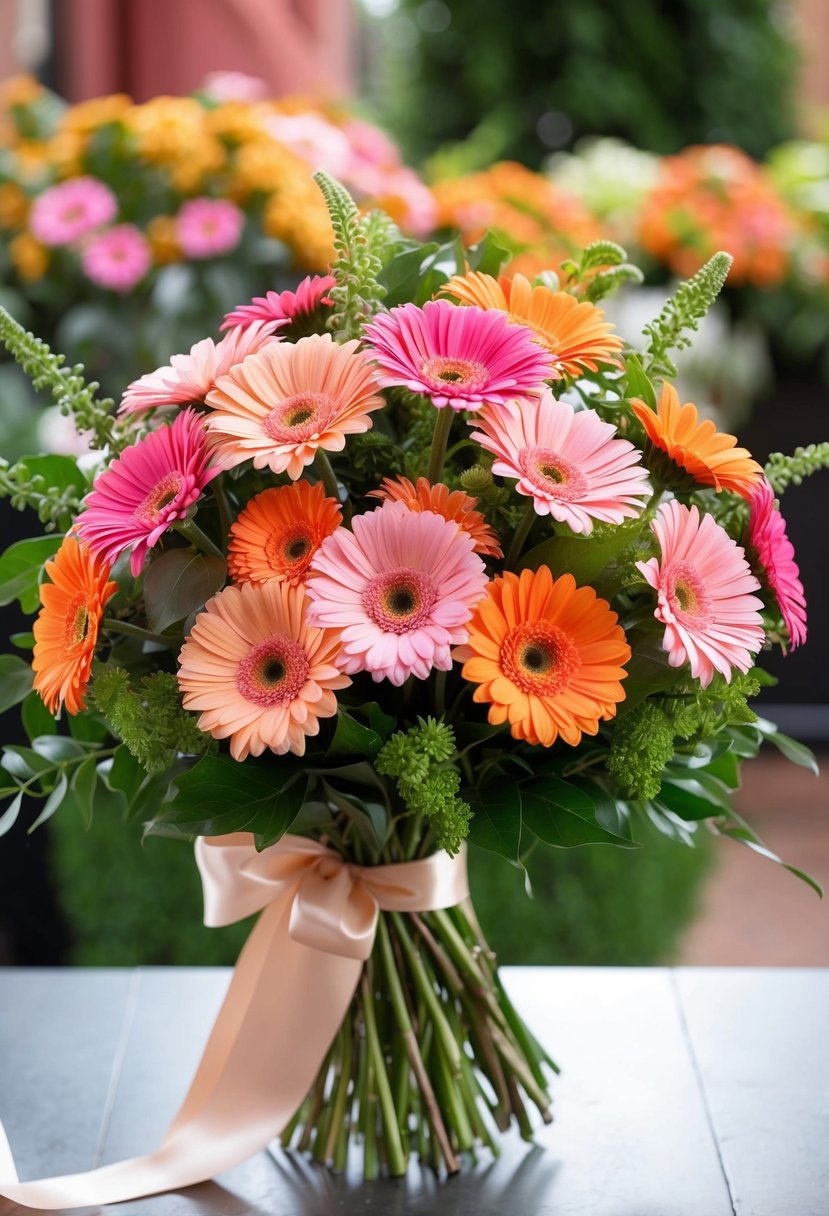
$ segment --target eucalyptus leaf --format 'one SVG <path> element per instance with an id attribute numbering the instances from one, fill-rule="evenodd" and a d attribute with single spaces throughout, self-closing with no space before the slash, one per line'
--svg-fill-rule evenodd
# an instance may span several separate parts
<path id="1" fill-rule="evenodd" d="M 30 694 L 32 689 L 33 675 L 31 665 L 18 656 L 12 655 L 0 655 L 0 713 L 4 712 L 27 698 Z"/>
<path id="2" fill-rule="evenodd" d="M 19 541 L 6 550 L 0 557 L 0 606 L 5 606 L 17 599 L 23 611 L 30 614 L 37 610 L 39 599 L 38 589 L 44 563 L 55 555 L 63 540 L 61 535 L 46 535 Z"/>
<path id="3" fill-rule="evenodd" d="M 9 832 L 16 822 L 19 816 L 22 807 L 23 791 L 21 790 L 13 799 L 0 816 L 0 837 Z"/>
<path id="4" fill-rule="evenodd" d="M 789 761 L 810 770 L 815 776 L 819 776 L 819 769 L 816 757 L 807 746 L 778 731 L 775 725 L 763 719 L 758 719 L 756 726 L 762 733 L 765 740 L 775 746 Z"/>
<path id="5" fill-rule="evenodd" d="M 31 833 L 48 820 L 60 807 L 69 792 L 69 782 L 66 772 L 61 772 L 54 788 L 47 798 L 45 803 L 39 814 L 30 826 L 27 832 Z"/>
<path id="6" fill-rule="evenodd" d="M 188 549 L 175 549 L 167 552 L 152 561 L 147 570 L 144 581 L 144 599 L 149 629 L 155 633 L 161 633 L 168 627 L 202 608 L 207 601 L 222 588 L 226 580 L 227 572 L 224 560 L 216 556 L 200 554 Z"/>
<path id="7" fill-rule="evenodd" d="M 21 712 L 21 717 L 25 732 L 31 744 L 35 738 L 50 734 L 57 734 L 57 723 L 54 717 L 44 704 L 38 693 L 31 692 L 22 703 Z"/>

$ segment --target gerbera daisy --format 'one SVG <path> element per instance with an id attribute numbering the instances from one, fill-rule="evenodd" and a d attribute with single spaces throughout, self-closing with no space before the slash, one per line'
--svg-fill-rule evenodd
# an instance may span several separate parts
<path id="1" fill-rule="evenodd" d="M 83 251 L 81 260 L 84 272 L 91 282 L 99 286 L 124 294 L 130 292 L 145 276 L 152 266 L 152 253 L 151 246 L 141 230 L 132 224 L 124 223 L 112 227 L 91 237 Z"/>
<path id="2" fill-rule="evenodd" d="M 94 553 L 103 555 L 112 563 L 125 550 L 132 548 L 131 571 L 136 578 L 143 567 L 148 551 L 171 525 L 186 516 L 188 508 L 199 498 L 204 488 L 221 470 L 216 466 L 210 467 L 203 420 L 194 410 L 180 412 L 172 424 L 151 432 L 124 451 L 97 479 L 77 523 L 78 534 Z"/>
<path id="3" fill-rule="evenodd" d="M 476 509 L 478 500 L 459 490 L 451 491 L 442 483 L 432 484 L 424 477 L 419 477 L 415 485 L 406 477 L 401 476 L 396 479 L 384 478 L 381 489 L 369 492 L 368 496 L 385 501 L 401 501 L 412 511 L 431 511 L 457 523 L 460 528 L 472 538 L 476 552 L 486 556 L 502 557 L 502 551 L 497 535 L 486 521 L 482 513 Z"/>
<path id="4" fill-rule="evenodd" d="M 807 636 L 805 595 L 795 558 L 793 545 L 787 536 L 785 522 L 775 504 L 774 491 L 764 478 L 749 498 L 750 516 L 748 531 L 749 550 L 761 568 L 761 575 L 776 598 L 788 632 L 792 650 L 805 641 Z"/>
<path id="5" fill-rule="evenodd" d="M 73 534 L 65 538 L 53 560 L 46 563 L 45 572 L 51 581 L 40 586 L 41 609 L 33 627 L 35 642 L 33 652 L 34 687 L 52 714 L 63 704 L 72 716 L 86 707 L 84 697 L 89 680 L 92 661 L 105 604 L 117 589 L 116 583 L 108 581 L 109 565 L 80 543 Z"/>
<path id="6" fill-rule="evenodd" d="M 697 408 L 693 403 L 680 404 L 676 389 L 671 384 L 664 384 L 656 413 L 639 399 L 632 402 L 634 412 L 644 427 L 651 445 L 650 455 L 646 447 L 646 457 L 656 457 L 655 471 L 664 475 L 664 480 L 678 488 L 686 488 L 676 483 L 677 470 L 695 483 L 735 492 L 747 498 L 763 477 L 763 470 L 746 449 L 737 446 L 737 439 L 730 434 L 718 432 L 712 420 L 699 421 Z"/>
<path id="7" fill-rule="evenodd" d="M 639 452 L 629 441 L 617 437 L 616 428 L 589 409 L 576 412 L 570 404 L 558 400 L 547 389 L 534 409 L 523 408 L 516 402 L 494 409 L 486 408 L 473 420 L 479 428 L 471 436 L 496 457 L 491 469 L 495 474 L 517 479 L 517 492 L 533 498 L 536 512 L 567 524 L 577 533 L 591 534 L 594 519 L 615 525 L 642 512 L 642 499 L 650 493 L 646 470 L 639 464 Z"/>
<path id="8" fill-rule="evenodd" d="M 170 364 L 144 375 L 129 385 L 123 397 L 119 410 L 120 415 L 143 412 L 159 407 L 203 402 L 219 377 L 225 375 L 248 356 L 278 341 L 280 336 L 274 332 L 279 321 L 260 321 L 244 327 L 236 327 L 217 343 L 208 337 L 196 343 L 187 354 L 173 354 Z"/>
<path id="9" fill-rule="evenodd" d="M 474 553 L 473 539 L 453 522 L 428 511 L 413 514 L 403 502 L 390 502 L 353 520 L 351 532 L 341 527 L 324 540 L 312 562 L 307 587 L 310 599 L 308 622 L 340 630 L 343 644 L 339 664 L 346 672 L 369 671 L 376 682 L 386 678 L 399 687 L 411 673 L 424 680 L 432 669 L 450 670 L 452 646 L 466 640 L 466 624 L 487 583 L 482 560 Z"/>
<path id="10" fill-rule="evenodd" d="M 235 583 L 261 583 L 276 579 L 294 584 L 301 582 L 313 557 L 324 538 L 336 529 L 341 521 L 341 508 L 338 502 L 326 496 L 321 483 L 312 484 L 302 480 L 290 485 L 268 489 L 252 499 L 242 511 L 230 529 L 228 549 L 228 570 Z"/>
<path id="11" fill-rule="evenodd" d="M 436 407 L 475 410 L 486 402 L 501 404 L 513 398 L 540 394 L 545 380 L 554 374 L 552 359 L 535 340 L 530 330 L 512 324 L 501 313 L 470 307 L 461 308 L 442 300 L 427 302 L 422 309 L 411 302 L 394 308 L 365 327 L 365 338 L 382 372 L 382 386 L 402 385 L 412 391 L 428 396 Z"/>
<path id="12" fill-rule="evenodd" d="M 295 292 L 286 290 L 280 293 L 271 290 L 264 296 L 255 297 L 249 304 L 239 306 L 225 316 L 221 331 L 236 326 L 247 326 L 258 320 L 278 322 L 281 326 L 285 326 L 292 337 L 301 336 L 304 328 L 315 320 L 318 314 L 331 306 L 333 302 L 328 293 L 337 283 L 333 275 L 308 276 L 299 283 Z"/>
<path id="13" fill-rule="evenodd" d="M 90 232 L 111 222 L 116 216 L 118 207 L 117 200 L 110 188 L 96 178 L 83 176 L 63 182 L 48 189 L 36 199 L 33 205 L 29 223 L 32 234 L 45 245 L 55 247 L 68 245 Z"/>
<path id="14" fill-rule="evenodd" d="M 621 684 L 631 652 L 615 612 L 589 587 L 578 587 L 570 573 L 555 578 L 545 565 L 535 571 L 499 575 L 490 584 L 470 623 L 468 642 L 455 650 L 455 657 L 463 661 L 462 677 L 478 685 L 472 699 L 490 704 L 488 717 L 491 724 L 509 723 L 513 737 L 549 747 L 559 737 L 572 746 L 578 745 L 583 734 L 596 735 L 600 721 L 612 718 L 625 695 Z"/>
<path id="15" fill-rule="evenodd" d="M 364 432 L 373 425 L 368 414 L 386 404 L 377 393 L 379 382 L 367 354 L 358 350 L 358 340 L 337 344 L 329 334 L 308 336 L 293 344 L 273 344 L 239 364 L 219 380 L 205 400 L 211 411 L 206 420 L 216 457 L 226 469 L 251 458 L 255 468 L 269 468 L 275 473 L 286 473 L 296 481 L 319 450 L 342 451 L 346 435 Z"/>
<path id="16" fill-rule="evenodd" d="M 188 199 L 181 207 L 175 221 L 178 244 L 185 255 L 192 259 L 205 259 L 223 255 L 235 249 L 240 240 L 245 220 L 243 212 L 233 203 L 225 199 L 205 197 Z"/>
<path id="17" fill-rule="evenodd" d="M 337 711 L 335 691 L 351 684 L 335 663 L 340 645 L 337 631 L 312 627 L 306 621 L 306 589 L 274 581 L 259 585 L 228 586 L 213 597 L 199 614 L 179 656 L 178 680 L 186 709 L 200 713 L 199 728 L 217 739 L 229 739 L 232 757 L 241 762 L 250 754 L 258 757 L 267 748 L 276 753 L 304 755 L 306 737 L 318 734 L 320 719 L 332 717 Z"/>
<path id="18" fill-rule="evenodd" d="M 661 557 L 635 563 L 657 595 L 656 618 L 666 626 L 662 644 L 673 668 L 689 661 L 693 678 L 698 678 L 703 688 L 708 686 L 717 670 L 729 683 L 733 667 L 745 673 L 752 665 L 752 654 L 760 650 L 764 637 L 760 612 L 762 602 L 754 593 L 760 586 L 749 567 L 742 549 L 709 514 L 701 516 L 696 506 L 689 508 L 673 500 L 663 504 L 651 526 L 659 542 Z"/>
<path id="19" fill-rule="evenodd" d="M 605 313 L 591 302 L 578 300 L 567 292 L 553 290 L 543 285 L 533 286 L 528 278 L 518 273 L 510 279 L 505 276 L 498 278 L 478 272 L 470 272 L 464 275 L 454 275 L 442 290 L 464 304 L 504 312 L 513 321 L 530 328 L 540 342 L 555 358 L 555 375 L 577 376 L 584 370 L 598 371 L 598 364 L 618 364 L 617 354 L 622 348 L 622 340 L 612 332 L 614 326 L 605 320 Z"/>

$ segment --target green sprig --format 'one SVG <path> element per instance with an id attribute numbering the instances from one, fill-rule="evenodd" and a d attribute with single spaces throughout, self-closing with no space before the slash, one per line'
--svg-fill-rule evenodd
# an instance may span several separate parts
<path id="1" fill-rule="evenodd" d="M 829 441 L 796 448 L 790 456 L 776 451 L 770 455 L 765 467 L 765 473 L 775 493 L 780 494 L 791 484 L 800 485 L 805 478 L 820 470 L 829 468 Z"/>
<path id="2" fill-rule="evenodd" d="M 171 673 L 160 671 L 145 677 L 138 688 L 134 688 L 126 671 L 117 667 L 106 667 L 96 674 L 93 686 L 93 698 L 96 705 L 106 717 L 115 733 L 149 774 L 164 772 L 172 766 L 178 754 L 198 755 L 206 751 L 211 743 L 210 737 L 199 730 L 195 718 L 183 710 L 176 678 Z"/>
<path id="3" fill-rule="evenodd" d="M 650 339 L 648 348 L 643 358 L 644 371 L 651 376 L 665 376 L 671 378 L 677 374 L 676 366 L 669 357 L 669 352 L 683 350 L 691 345 L 690 333 L 696 330 L 722 289 L 733 261 L 732 255 L 719 251 L 689 279 L 681 283 L 674 295 L 667 301 L 658 317 L 644 328 L 643 334 Z"/>
<path id="4" fill-rule="evenodd" d="M 395 780 L 399 793 L 410 814 L 426 816 L 435 835 L 436 843 L 451 854 L 457 853 L 463 840 L 468 833 L 471 810 L 468 804 L 459 797 L 460 777 L 456 770 L 444 766 L 456 752 L 455 737 L 451 727 L 432 718 L 419 718 L 417 725 L 392 735 L 379 753 L 376 762 L 377 771 Z"/>
<path id="5" fill-rule="evenodd" d="M 388 218 L 377 211 L 361 216 L 350 194 L 342 185 L 322 170 L 313 175 L 326 203 L 334 232 L 334 245 L 337 255 L 332 265 L 332 271 L 337 281 L 330 293 L 333 303 L 330 327 L 341 342 L 360 337 L 364 325 L 379 309 L 386 290 L 377 280 L 383 265 L 383 257 L 394 240 L 395 229 Z"/>

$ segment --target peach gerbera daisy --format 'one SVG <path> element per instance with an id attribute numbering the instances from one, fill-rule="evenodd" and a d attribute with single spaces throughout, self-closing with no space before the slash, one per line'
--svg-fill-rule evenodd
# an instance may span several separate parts
<path id="1" fill-rule="evenodd" d="M 488 716 L 491 724 L 509 723 L 513 737 L 549 747 L 559 737 L 572 746 L 578 745 L 583 734 L 596 735 L 600 721 L 612 718 L 625 695 L 621 684 L 631 652 L 615 611 L 588 586 L 579 588 L 569 573 L 555 578 L 545 565 L 535 571 L 525 570 L 519 575 L 507 572 L 490 582 L 486 598 L 478 605 L 469 625 L 468 643 L 457 648 L 454 657 L 463 661 L 462 676 L 477 685 L 473 700 L 490 704 Z"/>
<path id="2" fill-rule="evenodd" d="M 341 645 L 336 630 L 313 628 L 306 621 L 306 593 L 304 587 L 273 581 L 259 585 L 228 586 L 213 597 L 199 614 L 179 656 L 178 678 L 185 708 L 199 713 L 199 728 L 217 739 L 229 739 L 231 755 L 239 761 L 268 749 L 276 753 L 304 755 L 306 737 L 318 734 L 320 719 L 332 717 L 337 711 L 335 692 L 351 683 L 335 663 Z"/>
<path id="3" fill-rule="evenodd" d="M 497 535 L 486 521 L 482 513 L 476 509 L 478 500 L 460 490 L 451 491 L 443 483 L 431 484 L 426 477 L 419 477 L 415 485 L 406 477 L 401 476 L 396 479 L 385 478 L 380 489 L 370 492 L 367 496 L 386 501 L 402 501 L 412 511 L 431 511 L 457 523 L 460 528 L 472 538 L 476 552 L 485 556 L 502 557 L 502 551 Z"/>
<path id="4" fill-rule="evenodd" d="M 230 529 L 228 549 L 228 570 L 235 583 L 262 583 L 275 579 L 295 584 L 302 582 L 309 565 L 320 544 L 341 523 L 341 506 L 333 498 L 326 497 L 321 483 L 312 484 L 302 480 L 290 485 L 268 489 L 251 500 L 242 511 Z"/>
<path id="5" fill-rule="evenodd" d="M 359 350 L 357 339 L 339 345 L 327 334 L 306 336 L 294 344 L 275 343 L 246 359 L 218 380 L 206 401 L 211 410 L 205 421 L 213 438 L 215 455 L 225 469 L 252 459 L 255 468 L 269 468 L 275 473 L 286 473 L 296 481 L 319 450 L 342 451 L 346 435 L 364 432 L 373 424 L 368 414 L 386 404 L 378 394 L 379 382 L 368 356 Z"/>
<path id="6" fill-rule="evenodd" d="M 51 581 L 40 586 L 41 609 L 34 625 L 35 643 L 33 653 L 34 687 L 52 714 L 64 703 L 68 713 L 74 715 L 85 708 L 85 692 L 89 681 L 92 661 L 105 604 L 117 589 L 116 583 L 108 581 L 110 568 L 106 561 L 95 556 L 71 534 L 65 538 L 53 560 L 46 563 L 45 572 Z"/>
<path id="7" fill-rule="evenodd" d="M 631 407 L 644 428 L 651 446 L 645 457 L 653 464 L 656 456 L 655 472 L 664 474 L 664 480 L 670 484 L 675 482 L 677 468 L 698 484 L 713 487 L 718 491 L 730 490 L 748 499 L 763 477 L 763 470 L 746 449 L 738 446 L 736 437 L 718 431 L 712 420 L 700 421 L 696 407 L 693 403 L 680 404 L 676 389 L 667 383 L 663 386 L 656 413 L 641 400 L 634 399 Z M 665 467 L 664 455 L 671 463 Z"/>
<path id="8" fill-rule="evenodd" d="M 555 375 L 577 376 L 583 370 L 597 371 L 599 363 L 618 365 L 617 353 L 622 349 L 622 340 L 612 332 L 614 326 L 605 320 L 605 312 L 589 301 L 579 301 L 565 291 L 554 291 L 543 285 L 534 286 L 523 274 L 515 274 L 511 279 L 504 276 L 498 278 L 479 272 L 471 272 L 453 276 L 442 290 L 463 304 L 506 312 L 511 320 L 532 329 L 539 341 L 556 358 Z"/>

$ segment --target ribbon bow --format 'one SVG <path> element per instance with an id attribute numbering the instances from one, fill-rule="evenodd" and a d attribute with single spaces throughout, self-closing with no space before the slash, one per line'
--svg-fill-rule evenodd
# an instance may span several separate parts
<path id="1" fill-rule="evenodd" d="M 196 854 L 204 889 L 206 925 L 221 926 L 262 911 L 241 953 L 226 996 L 185 1100 L 156 1152 L 83 1173 L 20 1183 L 0 1125 L 0 1196 L 26 1207 L 56 1209 L 108 1204 L 190 1186 L 221 1173 L 261 1150 L 283 1130 L 310 1088 L 348 1008 L 373 945 L 379 911 L 428 911 L 455 905 L 468 896 L 465 856 L 438 853 L 422 860 L 373 867 L 353 865 L 317 841 L 290 835 L 258 854 L 251 833 L 197 839 Z"/>

